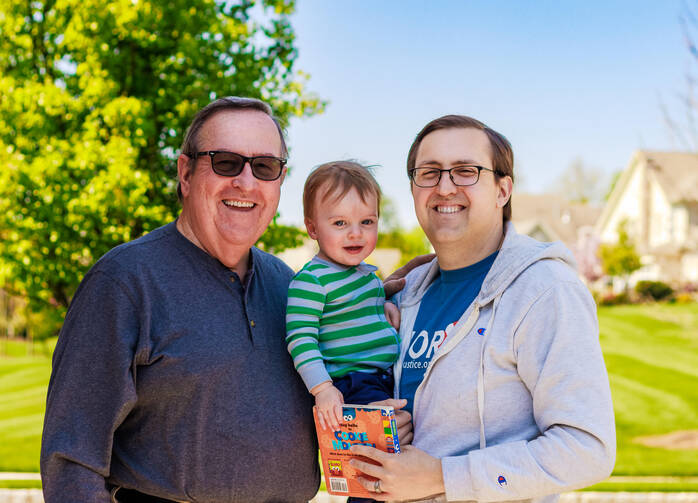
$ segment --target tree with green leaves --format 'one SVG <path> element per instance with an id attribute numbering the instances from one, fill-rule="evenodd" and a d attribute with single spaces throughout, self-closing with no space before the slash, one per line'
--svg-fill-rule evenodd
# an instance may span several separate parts
<path id="1" fill-rule="evenodd" d="M 26 298 L 32 311 L 48 313 L 46 332 L 54 332 L 81 278 L 97 258 L 116 245 L 129 241 L 173 219 L 179 210 L 176 194 L 176 157 L 185 129 L 196 111 L 218 96 L 235 95 L 261 98 L 270 104 L 284 125 L 292 117 L 310 116 L 323 110 L 324 102 L 306 91 L 307 75 L 294 67 L 297 53 L 289 17 L 294 9 L 294 0 L 174 0 L 167 2 L 152 0 L 5 0 L 0 8 L 0 179 L 0 288 Z M 299 243 L 299 231 L 273 224 L 259 245 L 273 252 Z"/>
<path id="2" fill-rule="evenodd" d="M 428 240 L 421 227 L 417 225 L 412 229 L 407 231 L 400 226 L 397 210 L 392 200 L 384 194 L 381 201 L 381 217 L 379 225 L 379 231 L 377 243 L 377 248 L 395 248 L 400 250 L 401 254 L 400 260 L 398 266 L 404 265 L 411 259 L 419 255 L 426 254 L 431 252 L 431 245 Z"/>
<path id="3" fill-rule="evenodd" d="M 618 241 L 614 244 L 604 244 L 600 246 L 600 253 L 603 270 L 606 275 L 613 277 L 619 277 L 623 279 L 626 293 L 627 293 L 629 284 L 629 276 L 635 271 L 642 267 L 641 261 L 634 244 L 627 231 L 627 221 L 624 221 L 619 224 L 617 232 L 618 236 Z"/>

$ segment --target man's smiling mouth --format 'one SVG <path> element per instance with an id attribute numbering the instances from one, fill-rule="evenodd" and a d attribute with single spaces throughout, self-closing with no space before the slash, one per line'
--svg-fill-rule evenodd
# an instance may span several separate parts
<path id="1" fill-rule="evenodd" d="M 255 205 L 255 203 L 246 201 L 232 200 L 222 200 L 223 204 L 229 207 L 247 209 L 253 208 Z"/>
<path id="2" fill-rule="evenodd" d="M 438 212 L 439 213 L 449 214 L 458 212 L 463 210 L 465 207 L 461 205 L 439 205 L 434 207 L 434 210 Z"/>

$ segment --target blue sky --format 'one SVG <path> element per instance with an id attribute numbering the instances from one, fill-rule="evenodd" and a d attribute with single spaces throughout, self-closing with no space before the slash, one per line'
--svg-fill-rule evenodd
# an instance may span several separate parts
<path id="1" fill-rule="evenodd" d="M 513 145 L 520 182 L 514 190 L 545 193 L 576 158 L 581 158 L 585 165 L 609 175 L 625 167 L 634 149 L 680 149 L 664 123 L 659 97 L 673 107 L 677 94 L 685 88 L 685 74 L 691 64 L 678 21 L 682 0 L 630 1 L 411 1 L 353 1 L 299 0 L 293 19 L 299 53 L 296 67 L 310 74 L 309 88 L 330 102 L 324 114 L 312 118 L 292 121 L 288 131 L 292 173 L 285 183 L 280 205 L 282 221 L 302 224 L 301 198 L 303 182 L 312 168 L 322 162 L 350 158 L 377 165 L 376 176 L 385 193 L 395 202 L 405 228 L 416 225 L 404 164 L 413 136 L 430 120 L 446 113 L 462 113 L 480 119 L 509 138 Z"/>

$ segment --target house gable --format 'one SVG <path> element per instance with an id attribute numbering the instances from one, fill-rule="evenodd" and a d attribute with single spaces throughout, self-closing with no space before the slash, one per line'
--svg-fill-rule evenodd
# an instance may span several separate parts
<path id="1" fill-rule="evenodd" d="M 611 243 L 617 241 L 617 227 L 625 219 L 628 224 L 626 229 L 642 255 L 644 267 L 637 274 L 637 279 L 659 279 L 678 282 L 695 280 L 698 273 L 691 270 L 698 255 L 698 154 L 671 152 L 637 151 L 633 155 L 629 164 L 614 188 L 596 226 L 596 230 L 602 242 Z"/>
<path id="2" fill-rule="evenodd" d="M 633 155 L 628 167 L 622 174 L 608 201 L 596 226 L 598 234 L 603 242 L 612 242 L 616 240 L 616 234 L 619 223 L 624 220 L 628 221 L 628 233 L 642 246 L 651 248 L 685 240 L 689 225 L 696 225 L 698 222 L 691 223 L 692 212 L 690 208 L 698 201 L 698 154 L 670 152 L 636 151 Z"/>
<path id="3" fill-rule="evenodd" d="M 623 171 L 606 204 L 596 225 L 596 230 L 602 242 L 617 242 L 617 230 L 620 223 L 625 220 L 629 221 L 627 230 L 632 237 L 637 238 L 641 235 L 640 223 L 643 219 L 642 211 L 643 207 L 642 202 L 638 196 L 643 190 L 644 173 L 645 167 L 641 152 L 636 152 L 632 157 L 628 168 Z"/>

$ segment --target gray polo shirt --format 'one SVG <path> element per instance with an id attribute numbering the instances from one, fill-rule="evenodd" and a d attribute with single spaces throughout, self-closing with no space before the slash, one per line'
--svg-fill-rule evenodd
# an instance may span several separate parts
<path id="1" fill-rule="evenodd" d="M 139 239 L 112 249 L 89 271 L 74 296 L 58 340 L 48 394 L 41 455 L 41 469 L 46 502 L 109 502 L 108 486 L 119 485 L 169 499 L 202 502 L 283 501 L 306 501 L 314 496 L 319 486 L 316 443 L 311 415 L 312 401 L 296 372 L 285 345 L 285 297 L 293 272 L 276 258 L 253 247 L 250 269 L 244 280 L 181 235 L 172 222 Z"/>

